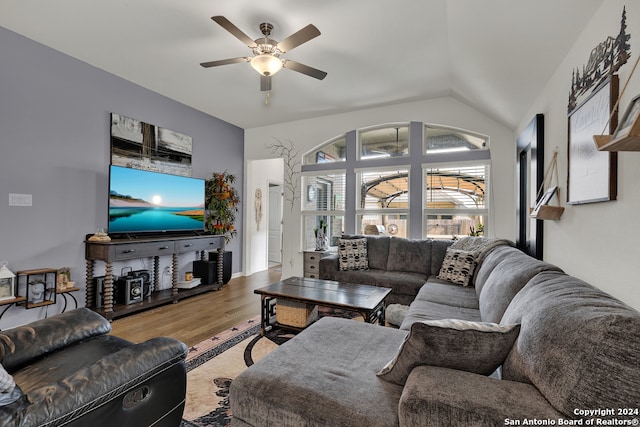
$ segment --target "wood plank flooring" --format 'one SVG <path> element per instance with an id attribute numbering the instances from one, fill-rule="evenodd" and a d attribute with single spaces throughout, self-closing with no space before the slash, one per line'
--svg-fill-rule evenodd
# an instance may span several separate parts
<path id="1" fill-rule="evenodd" d="M 281 277 L 281 267 L 277 266 L 265 271 L 233 279 L 220 290 L 209 292 L 183 300 L 176 303 L 162 306 L 113 321 L 111 334 L 133 342 L 139 343 L 153 337 L 166 336 L 176 338 L 189 346 L 194 345 L 253 316 L 260 314 L 260 296 L 253 293 L 254 289 L 279 281 Z"/>

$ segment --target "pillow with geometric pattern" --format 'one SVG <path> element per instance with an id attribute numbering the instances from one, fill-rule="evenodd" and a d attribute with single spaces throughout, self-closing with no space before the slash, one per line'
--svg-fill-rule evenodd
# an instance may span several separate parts
<path id="1" fill-rule="evenodd" d="M 468 286 L 477 266 L 476 258 L 473 252 L 465 251 L 451 248 L 447 248 L 446 254 L 437 278 L 464 286 Z"/>
<path id="2" fill-rule="evenodd" d="M 354 270 L 369 270 L 367 247 L 367 238 L 347 239 L 341 239 L 338 240 L 338 248 L 339 268 L 341 271 Z"/>
<path id="3" fill-rule="evenodd" d="M 489 375 L 502 365 L 512 348 L 520 332 L 520 324 L 502 325 L 484 322 L 476 322 L 454 319 L 445 319 L 432 321 L 420 321 L 412 324 L 409 332 L 393 359 L 386 364 L 377 374 L 381 379 L 400 385 L 404 385 L 411 371 L 417 366 L 425 365 L 441 367 L 475 373 L 482 375 Z"/>
<path id="4" fill-rule="evenodd" d="M 22 396 L 22 392 L 19 388 L 14 381 L 12 376 L 7 372 L 0 363 L 0 406 L 5 406 L 10 404 L 18 400 Z"/>

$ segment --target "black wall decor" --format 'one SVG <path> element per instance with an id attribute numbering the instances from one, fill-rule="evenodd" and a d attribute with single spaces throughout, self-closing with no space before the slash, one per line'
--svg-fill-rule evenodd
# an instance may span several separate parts
<path id="1" fill-rule="evenodd" d="M 630 46 L 629 42 L 631 35 L 626 33 L 626 8 L 623 7 L 620 30 L 617 36 L 610 36 L 605 40 L 592 49 L 587 63 L 583 65 L 581 70 L 578 66 L 573 72 L 571 89 L 568 104 L 568 113 L 572 113 L 582 101 L 580 97 L 586 95 L 593 88 L 599 87 L 603 82 L 621 68 L 626 63 L 630 56 Z"/>
<path id="2" fill-rule="evenodd" d="M 532 205 L 531 201 L 536 195 L 538 189 L 542 186 L 544 177 L 544 114 L 537 114 L 523 131 L 517 139 L 516 162 L 517 160 L 516 171 L 518 179 L 516 223 L 517 229 L 516 246 L 524 252 L 538 259 L 543 259 L 543 226 L 542 221 L 530 217 L 529 210 Z"/>

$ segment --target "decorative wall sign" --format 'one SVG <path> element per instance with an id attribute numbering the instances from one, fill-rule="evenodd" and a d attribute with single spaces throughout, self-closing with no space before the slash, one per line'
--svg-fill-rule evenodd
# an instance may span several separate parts
<path id="1" fill-rule="evenodd" d="M 256 230 L 259 231 L 260 229 L 260 225 L 262 218 L 263 214 L 262 213 L 262 189 L 260 188 L 256 188 L 254 198 L 255 222 L 256 220 Z"/>
<path id="2" fill-rule="evenodd" d="M 626 8 L 623 8 L 620 31 L 616 37 L 610 36 L 591 51 L 587 64 L 583 65 L 581 71 L 578 67 L 573 71 L 572 82 L 568 105 L 568 112 L 570 113 L 582 102 L 582 98 L 587 95 L 592 88 L 600 86 L 607 78 L 615 73 L 621 66 L 625 64 L 630 56 L 630 46 L 629 42 L 631 35 L 626 33 Z M 601 134 L 601 130 L 595 134 Z"/>
<path id="3" fill-rule="evenodd" d="M 114 113 L 111 113 L 111 164 L 114 165 L 184 176 L 192 176 L 191 160 L 192 156 L 192 138 L 186 135 Z"/>
<path id="4" fill-rule="evenodd" d="M 518 203 L 516 221 L 517 228 L 516 247 L 535 258 L 543 259 L 543 225 L 535 219 L 530 217 L 529 212 L 530 207 L 535 205 L 536 201 L 537 190 L 543 185 L 544 165 L 544 114 L 537 114 L 516 140 L 517 149 L 516 160 L 516 167 L 518 180 L 517 193 Z"/>
<path id="5" fill-rule="evenodd" d="M 577 204 L 616 200 L 617 194 L 617 153 L 598 151 L 593 142 L 593 135 L 600 134 L 604 128 L 610 132 L 617 125 L 617 114 L 612 115 L 610 123 L 611 108 L 616 102 L 618 94 L 618 76 L 614 75 L 594 91 L 591 96 L 576 108 L 569 116 L 568 167 L 567 204 Z"/>

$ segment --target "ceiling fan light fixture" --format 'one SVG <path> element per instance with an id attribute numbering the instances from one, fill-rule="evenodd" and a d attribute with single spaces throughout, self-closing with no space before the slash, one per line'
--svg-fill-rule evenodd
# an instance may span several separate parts
<path id="1" fill-rule="evenodd" d="M 251 66 L 259 73 L 264 76 L 271 76 L 278 72 L 282 67 L 282 61 L 278 58 L 270 54 L 261 54 L 256 56 L 251 59 Z"/>

